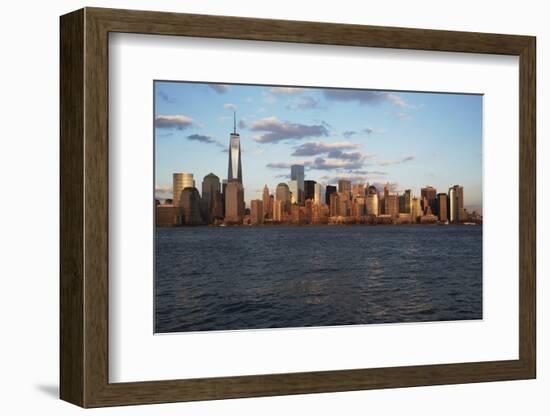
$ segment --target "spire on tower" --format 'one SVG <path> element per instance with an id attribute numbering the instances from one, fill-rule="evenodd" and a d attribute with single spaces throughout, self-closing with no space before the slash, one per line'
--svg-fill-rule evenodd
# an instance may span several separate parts
<path id="1" fill-rule="evenodd" d="M 236 134 L 236 111 L 234 111 L 234 134 Z"/>

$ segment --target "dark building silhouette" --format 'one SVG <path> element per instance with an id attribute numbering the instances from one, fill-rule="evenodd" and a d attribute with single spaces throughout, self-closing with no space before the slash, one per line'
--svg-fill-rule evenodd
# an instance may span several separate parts
<path id="1" fill-rule="evenodd" d="M 203 224 L 203 218 L 202 220 L 200 205 L 201 207 L 201 200 L 200 195 L 197 189 L 193 187 L 187 187 L 182 190 L 181 195 L 179 202 L 179 206 L 181 209 L 182 220 L 182 224 L 187 225 L 198 225 Z"/>
<path id="2" fill-rule="evenodd" d="M 328 185 L 326 186 L 325 195 L 325 203 L 328 205 L 330 205 L 330 195 L 337 192 L 337 187 L 332 185 Z"/>
<path id="3" fill-rule="evenodd" d="M 205 176 L 202 183 L 202 187 L 201 210 L 203 219 L 209 223 L 211 223 L 217 218 L 222 218 L 223 214 L 220 181 L 218 177 L 212 173 Z"/>
<path id="4" fill-rule="evenodd" d="M 305 200 L 314 200 L 315 198 L 315 189 L 316 181 L 310 180 L 305 180 L 304 183 L 304 196 Z"/>
<path id="5" fill-rule="evenodd" d="M 435 188 L 431 186 L 427 186 L 421 189 L 421 194 L 422 208 L 425 215 L 429 213 L 433 214 L 437 213 L 437 192 Z"/>

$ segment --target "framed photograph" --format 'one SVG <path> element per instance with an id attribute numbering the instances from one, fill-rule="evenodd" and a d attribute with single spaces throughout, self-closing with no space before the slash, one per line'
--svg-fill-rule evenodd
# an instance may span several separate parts
<path id="1" fill-rule="evenodd" d="M 61 213 L 60 398 L 83 407 L 92 407 L 526 379 L 536 378 L 535 289 L 535 113 L 535 37 L 90 8 L 61 16 Z"/>

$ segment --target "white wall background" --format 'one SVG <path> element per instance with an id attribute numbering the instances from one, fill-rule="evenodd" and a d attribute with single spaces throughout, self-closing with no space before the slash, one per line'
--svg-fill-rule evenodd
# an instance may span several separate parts
<path id="1" fill-rule="evenodd" d="M 550 69 L 545 63 L 550 53 L 550 34 L 544 2 L 529 0 L 520 2 L 463 0 L 459 2 L 422 1 L 360 2 L 351 0 L 303 2 L 280 0 L 269 2 L 234 0 L 223 2 L 212 0 L 175 1 L 161 0 L 88 1 L 53 0 L 48 2 L 19 1 L 4 3 L 0 17 L 1 42 L 0 89 L 0 185 L 3 197 L 0 206 L 0 315 L 1 322 L 0 367 L 1 414 L 45 414 L 66 415 L 77 414 L 84 411 L 57 399 L 58 389 L 58 125 L 59 51 L 58 16 L 84 6 L 96 6 L 303 20 L 536 35 L 538 43 L 538 196 L 538 341 L 539 355 L 537 380 L 298 396 L 117 408 L 87 411 L 88 414 L 199 415 L 215 414 L 264 415 L 295 414 L 398 414 L 445 415 L 489 414 L 512 415 L 518 414 L 547 415 L 550 404 L 547 396 L 550 385 L 550 364 L 544 350 L 548 343 L 548 330 L 543 331 L 547 309 L 543 303 L 550 300 L 549 286 L 544 282 L 543 255 L 544 240 L 550 239 L 550 229 L 542 214 L 549 209 L 548 195 L 543 195 L 543 184 L 547 182 L 549 169 L 542 168 L 543 162 L 550 163 L 550 146 L 544 142 L 544 103 L 550 100 L 550 86 L 545 76 Z"/>

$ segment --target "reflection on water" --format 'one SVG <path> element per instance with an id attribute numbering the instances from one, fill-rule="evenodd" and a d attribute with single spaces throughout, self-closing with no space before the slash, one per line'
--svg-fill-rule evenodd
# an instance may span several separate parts
<path id="1" fill-rule="evenodd" d="M 155 332 L 170 332 L 316 326 L 477 319 L 482 319 L 482 228 L 473 226 L 416 226 L 253 227 L 187 227 L 156 230 Z"/>

